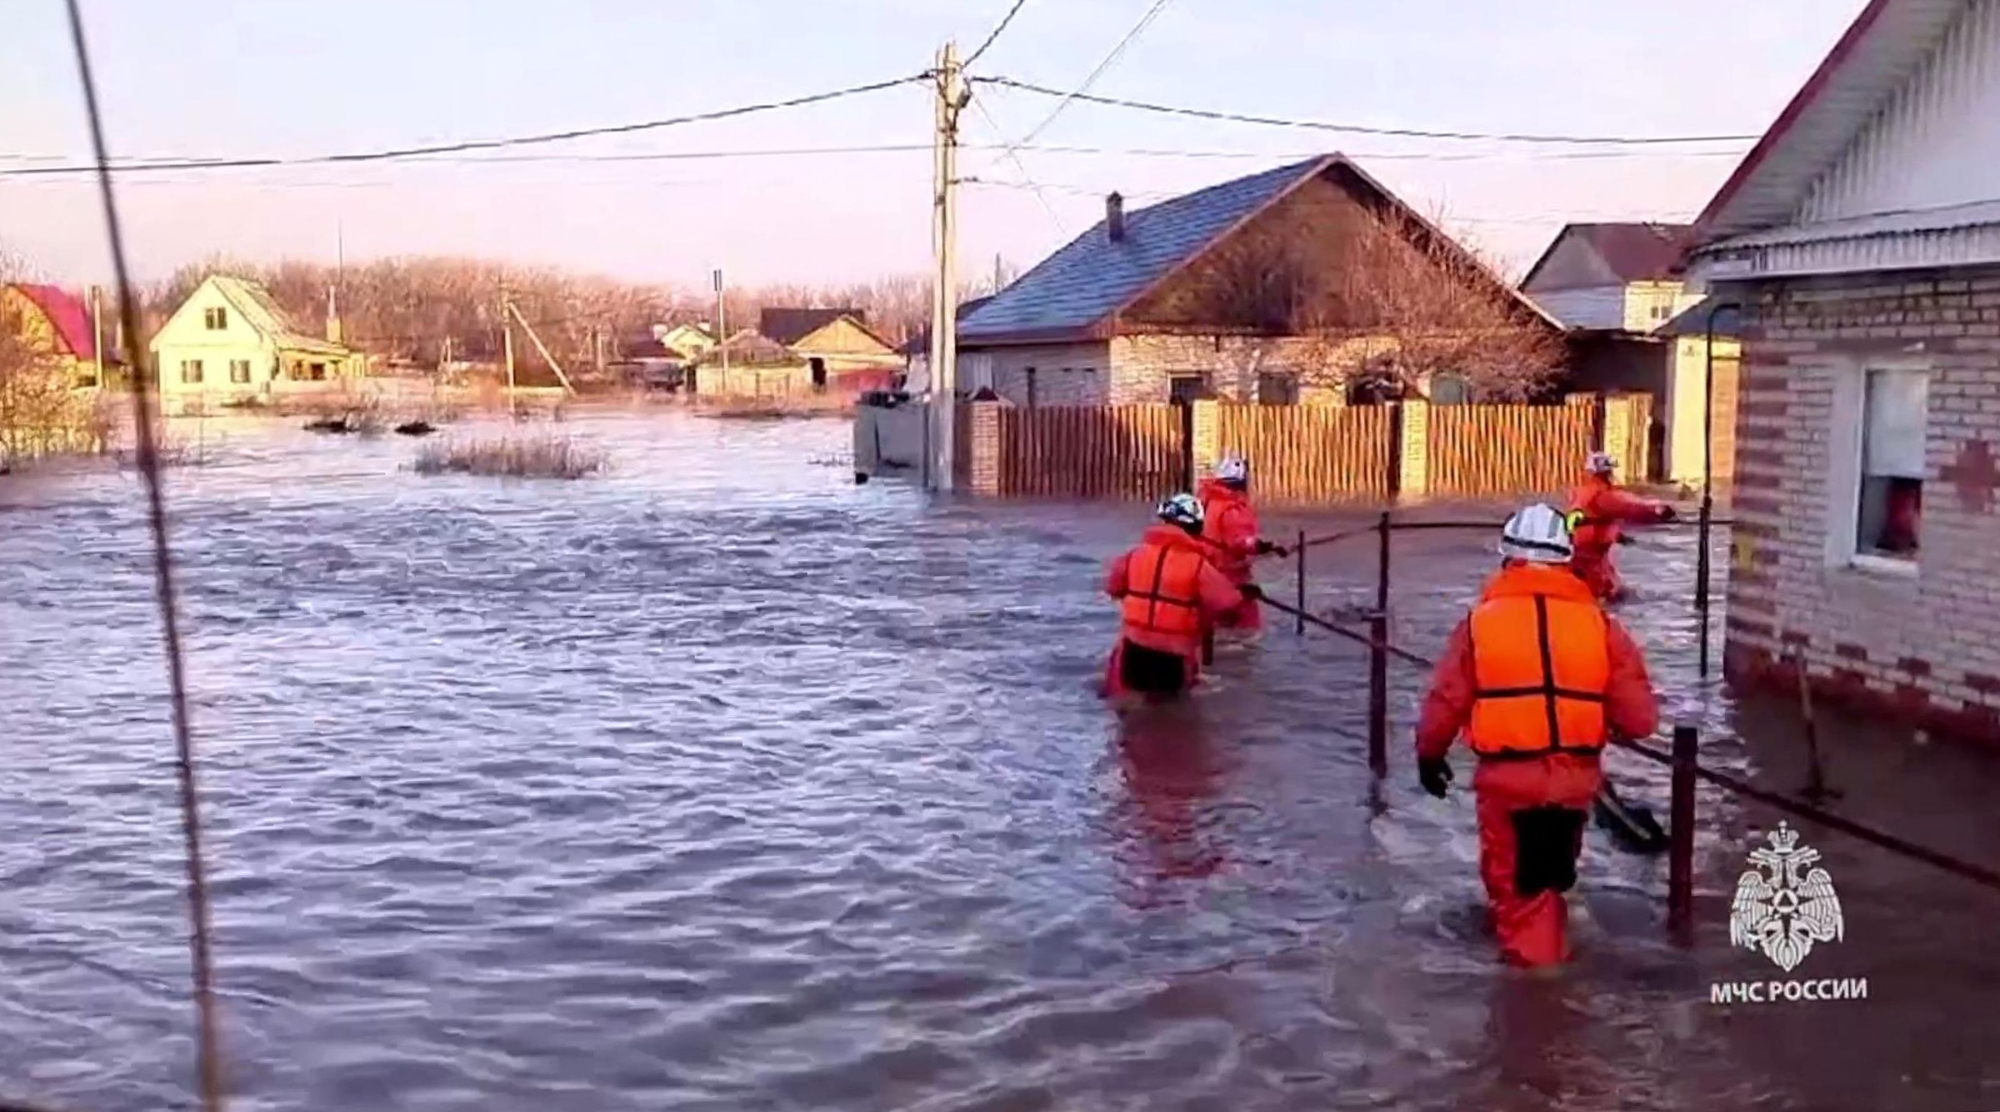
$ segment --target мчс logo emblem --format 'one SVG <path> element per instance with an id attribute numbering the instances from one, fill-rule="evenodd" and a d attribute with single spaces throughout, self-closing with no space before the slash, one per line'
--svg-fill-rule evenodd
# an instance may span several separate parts
<path id="1" fill-rule="evenodd" d="M 1815 944 L 1841 940 L 1844 933 L 1842 910 L 1830 876 L 1824 868 L 1814 867 L 1821 857 L 1818 851 L 1798 844 L 1798 834 L 1783 823 L 1768 835 L 1769 847 L 1760 847 L 1748 855 L 1753 868 L 1746 870 L 1738 881 L 1730 915 L 1730 944 L 1761 952 L 1787 973 L 1800 965 Z"/>

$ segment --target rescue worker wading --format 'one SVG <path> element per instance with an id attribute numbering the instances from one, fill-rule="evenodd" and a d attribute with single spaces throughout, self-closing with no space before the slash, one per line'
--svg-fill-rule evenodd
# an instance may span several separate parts
<path id="1" fill-rule="evenodd" d="M 1618 487 L 1613 478 L 1616 463 L 1608 453 L 1594 452 L 1587 458 L 1585 480 L 1572 492 L 1570 518 L 1573 535 L 1575 573 L 1588 584 L 1598 599 L 1612 602 L 1624 596 L 1625 590 L 1610 555 L 1614 546 L 1627 541 L 1621 524 L 1642 524 L 1673 521 L 1677 515 L 1672 505 L 1636 496 Z"/>
<path id="2" fill-rule="evenodd" d="M 1269 554 L 1286 555 L 1288 550 L 1261 538 L 1259 521 L 1248 495 L 1248 465 L 1242 458 L 1231 456 L 1219 461 L 1211 478 L 1203 481 L 1198 491 L 1205 517 L 1202 535 L 1212 546 L 1211 556 L 1221 572 L 1238 587 L 1252 584 L 1254 557 Z M 1262 629 L 1262 608 L 1254 599 L 1245 599 L 1217 623 L 1218 628 L 1254 633 Z"/>
<path id="3" fill-rule="evenodd" d="M 1120 600 L 1124 629 L 1108 664 L 1103 692 L 1108 698 L 1134 692 L 1152 699 L 1172 698 L 1191 690 L 1199 677 L 1204 629 L 1245 600 L 1245 591 L 1230 583 L 1211 561 L 1211 548 L 1200 540 L 1203 523 L 1202 505 L 1185 492 L 1166 499 L 1156 511 L 1162 523 L 1148 528 L 1139 546 L 1112 561 L 1106 584 L 1106 593 Z"/>
<path id="4" fill-rule="evenodd" d="M 1541 967 L 1568 959 L 1565 893 L 1572 886 L 1587 813 L 1602 784 L 1601 750 L 1614 735 L 1642 739 L 1658 728 L 1658 705 L 1640 649 L 1568 567 L 1573 546 L 1565 518 L 1547 505 L 1532 505 L 1516 513 L 1505 525 L 1500 546 L 1502 569 L 1486 586 L 1481 599 L 1452 634 L 1422 709 L 1416 735 L 1420 783 L 1432 795 L 1443 799 L 1454 776 L 1445 756 L 1460 735 L 1479 760 L 1474 778 L 1482 876 L 1502 954 L 1511 963 Z"/>

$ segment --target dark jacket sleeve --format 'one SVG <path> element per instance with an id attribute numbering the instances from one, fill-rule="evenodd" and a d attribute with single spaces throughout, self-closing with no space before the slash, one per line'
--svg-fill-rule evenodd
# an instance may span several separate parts
<path id="1" fill-rule="evenodd" d="M 1476 684 L 1469 616 L 1454 629 L 1434 672 L 1432 684 L 1422 706 L 1415 736 L 1417 752 L 1420 758 L 1442 758 L 1469 723 L 1476 697 Z"/>
<path id="2" fill-rule="evenodd" d="M 1609 683 L 1606 692 L 1606 713 L 1609 726 L 1616 735 L 1635 740 L 1652 736 L 1658 730 L 1660 714 L 1657 697 L 1649 677 L 1643 653 L 1618 620 L 1606 616 L 1610 671 Z"/>

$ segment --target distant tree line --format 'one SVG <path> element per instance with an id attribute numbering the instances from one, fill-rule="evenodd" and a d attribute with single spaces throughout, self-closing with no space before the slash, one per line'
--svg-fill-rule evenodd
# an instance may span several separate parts
<path id="1" fill-rule="evenodd" d="M 345 341 L 372 354 L 431 367 L 448 353 L 452 360 L 497 361 L 502 357 L 502 297 L 510 298 L 558 360 L 574 367 L 590 367 L 601 343 L 607 359 L 616 359 L 623 344 L 649 337 L 652 325 L 715 321 L 715 302 L 711 292 L 652 285 L 490 260 L 443 257 L 388 258 L 345 267 L 295 260 L 262 263 L 222 258 L 186 265 L 144 292 L 145 317 L 157 327 L 207 275 L 219 273 L 251 279 L 265 286 L 301 331 L 323 335 L 331 296 L 338 309 Z M 826 285 L 782 284 L 727 289 L 723 308 L 728 332 L 754 326 L 765 307 L 852 307 L 864 311 L 868 325 L 890 343 L 899 344 L 928 327 L 932 284 L 927 276 L 896 275 L 865 282 Z M 982 295 L 1015 273 L 998 265 L 994 273 L 966 286 L 964 296 Z M 516 359 L 530 365 L 540 362 L 531 345 L 516 334 Z"/>

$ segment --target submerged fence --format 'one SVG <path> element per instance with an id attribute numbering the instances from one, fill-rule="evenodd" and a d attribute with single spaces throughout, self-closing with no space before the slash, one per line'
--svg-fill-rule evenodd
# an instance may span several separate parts
<path id="1" fill-rule="evenodd" d="M 1296 606 L 1265 596 L 1264 603 L 1295 618 L 1299 636 L 1311 625 L 1365 646 L 1369 650 L 1368 765 L 1378 779 L 1386 776 L 1388 764 L 1388 670 L 1391 659 L 1424 668 L 1435 668 L 1436 661 L 1391 643 L 1387 621 L 1393 560 L 1393 534 L 1410 530 L 1463 530 L 1496 533 L 1500 522 L 1442 521 L 1398 521 L 1384 510 L 1374 525 L 1314 538 L 1300 534 L 1296 548 Z M 1807 799 L 1754 785 L 1739 777 L 1699 764 L 1699 733 L 1693 724 L 1676 724 L 1671 731 L 1670 748 L 1663 749 L 1645 739 L 1616 739 L 1619 746 L 1670 768 L 1668 915 L 1668 930 L 1678 944 L 1689 945 L 1693 939 L 1693 855 L 1697 781 L 1706 782 L 1741 797 L 1861 840 L 1904 858 L 1917 861 L 2000 893 L 2000 869 L 1961 859 L 1832 812 Z M 1378 549 L 1374 608 L 1366 619 L 1366 631 L 1309 613 L 1305 607 L 1307 554 L 1313 547 L 1360 540 L 1373 535 Z M 1705 562 L 1695 594 L 1703 648 L 1700 670 L 1705 679 L 1708 671 L 1706 644 L 1710 629 Z M 1689 524 L 1699 529 L 1704 551 L 1712 525 L 1729 523 L 1712 521 L 1706 503 L 1701 518 Z M 1816 748 L 1809 731 L 1808 744 L 1813 746 L 1812 786 L 1820 784 Z"/>
<path id="2" fill-rule="evenodd" d="M 1586 453 L 1601 448 L 1621 458 L 1628 476 L 1645 476 L 1649 449 L 1650 399 L 1644 396 L 1582 397 L 1561 405 L 1435 405 L 1419 400 L 1379 406 L 1259 405 L 1206 400 L 1170 405 L 1018 407 L 999 401 L 962 403 L 956 414 L 957 475 L 971 493 L 996 497 L 1153 498 L 1192 486 L 1195 478 L 1224 456 L 1241 456 L 1249 462 L 1261 501 L 1270 505 L 1317 505 L 1421 498 L 1542 493 L 1566 487 Z"/>

